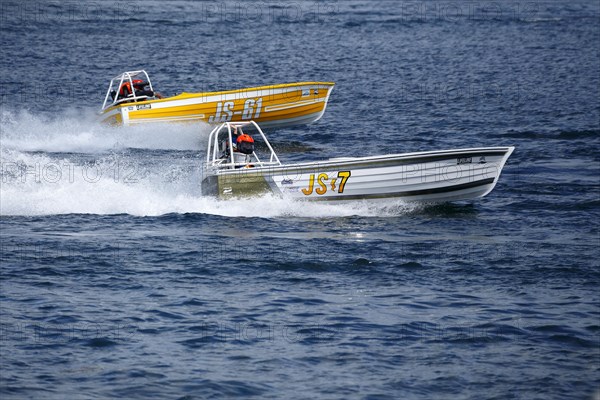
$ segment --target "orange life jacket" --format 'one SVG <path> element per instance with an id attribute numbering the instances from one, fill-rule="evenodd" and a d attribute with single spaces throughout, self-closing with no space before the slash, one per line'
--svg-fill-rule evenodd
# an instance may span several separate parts
<path id="1" fill-rule="evenodd" d="M 119 90 L 119 95 L 124 96 L 125 96 L 125 89 L 127 89 L 127 93 L 129 94 L 133 94 L 134 93 L 131 87 L 131 85 L 129 81 L 127 81 L 122 84 Z M 142 80 L 136 79 L 133 82 L 134 86 L 145 83 Z"/>

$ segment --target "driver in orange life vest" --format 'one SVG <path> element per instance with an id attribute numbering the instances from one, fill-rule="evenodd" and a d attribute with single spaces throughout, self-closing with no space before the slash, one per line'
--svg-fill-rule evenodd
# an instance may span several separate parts
<path id="1" fill-rule="evenodd" d="M 254 150 L 254 139 L 249 135 L 242 132 L 239 135 L 236 140 L 237 147 L 237 151 L 242 153 L 248 155 L 252 154 Z"/>
<path id="2" fill-rule="evenodd" d="M 147 83 L 141 80 L 135 80 L 134 79 L 133 84 L 135 91 L 135 95 L 137 96 L 141 96 L 156 97 L 160 99 L 164 97 L 159 93 L 153 91 L 149 89 L 144 89 L 147 84 Z"/>
<path id="3" fill-rule="evenodd" d="M 234 126 L 231 134 L 231 138 L 232 142 L 233 152 L 237 152 L 248 155 L 252 154 L 254 150 L 254 139 L 249 135 L 244 133 L 240 126 L 239 131 L 237 126 Z M 227 139 L 224 143 L 225 147 L 223 152 L 220 158 L 225 158 L 229 157 L 229 142 Z"/>
<path id="4" fill-rule="evenodd" d="M 160 99 L 164 97 L 158 92 L 154 92 L 150 89 L 146 90 L 145 87 L 147 83 L 139 79 L 132 80 L 133 86 L 133 92 L 131 86 L 129 82 L 124 82 L 121 86 L 119 90 L 119 98 L 126 98 L 135 91 L 135 97 L 143 96 L 154 97 Z"/>

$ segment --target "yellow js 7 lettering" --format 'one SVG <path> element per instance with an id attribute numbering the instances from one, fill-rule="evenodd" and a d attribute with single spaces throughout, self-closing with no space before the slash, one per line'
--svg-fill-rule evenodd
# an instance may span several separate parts
<path id="1" fill-rule="evenodd" d="M 326 193 L 327 191 L 327 186 L 325 182 L 323 182 L 329 179 L 327 174 L 326 173 L 322 173 L 318 175 L 318 179 L 317 180 L 320 187 L 315 190 L 318 195 L 322 195 Z"/>
<path id="2" fill-rule="evenodd" d="M 314 174 L 311 174 L 309 180 L 309 187 L 306 189 L 302 189 L 303 194 L 307 196 L 311 194 L 312 194 L 314 186 Z"/>
<path id="3" fill-rule="evenodd" d="M 307 196 L 313 194 L 313 190 L 317 195 L 323 195 L 327 193 L 328 189 L 327 182 L 330 181 L 330 187 L 332 192 L 336 192 L 336 188 L 338 193 L 343 193 L 345 188 L 346 183 L 351 175 L 351 171 L 340 171 L 335 178 L 330 179 L 327 173 L 321 173 L 315 178 L 315 174 L 310 174 L 309 179 L 308 188 L 303 188 L 302 193 Z M 336 183 L 339 178 L 340 181 L 339 186 L 336 187 Z M 315 179 L 318 187 L 315 188 Z"/>

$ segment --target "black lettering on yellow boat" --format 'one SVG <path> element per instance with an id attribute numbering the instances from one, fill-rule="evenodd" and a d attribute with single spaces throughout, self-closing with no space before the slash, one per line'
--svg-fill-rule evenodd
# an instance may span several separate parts
<path id="1" fill-rule="evenodd" d="M 320 187 L 314 190 L 319 195 L 324 195 L 327 191 L 327 187 L 325 181 L 329 179 L 328 175 L 326 173 L 322 173 L 318 175 L 317 181 Z"/>
<path id="2" fill-rule="evenodd" d="M 338 193 L 343 193 L 345 186 L 346 183 L 348 179 L 351 175 L 351 171 L 341 171 L 339 172 L 338 173 L 338 178 L 342 179 L 341 180 L 339 187 Z"/>
<path id="3" fill-rule="evenodd" d="M 143 104 L 141 105 L 137 105 L 137 110 L 151 109 L 151 104 Z"/>
<path id="4" fill-rule="evenodd" d="M 304 189 L 302 189 L 303 194 L 307 196 L 312 194 L 314 186 L 314 182 L 315 178 L 314 174 L 311 174 L 309 178 L 309 187 Z"/>

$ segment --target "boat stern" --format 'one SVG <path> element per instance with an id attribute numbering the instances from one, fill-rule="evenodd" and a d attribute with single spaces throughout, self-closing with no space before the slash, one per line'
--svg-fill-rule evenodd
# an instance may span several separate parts
<path id="1" fill-rule="evenodd" d="M 264 174 L 255 172 L 248 169 L 241 169 L 232 173 L 217 175 L 211 175 L 207 177 L 202 181 L 201 186 L 202 195 L 207 196 L 216 197 L 223 200 L 229 199 L 254 197 L 264 195 L 272 192 L 271 185 L 268 184 L 267 178 Z"/>

